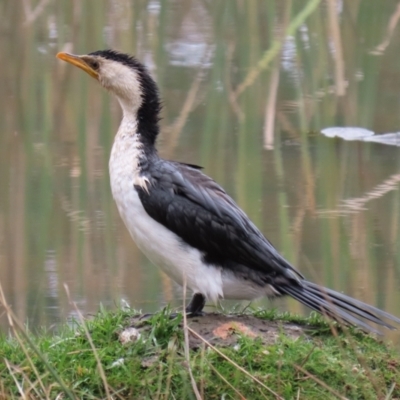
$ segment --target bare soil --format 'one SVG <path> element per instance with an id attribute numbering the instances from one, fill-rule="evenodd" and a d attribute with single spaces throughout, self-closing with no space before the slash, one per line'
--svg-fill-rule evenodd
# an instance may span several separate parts
<path id="1" fill-rule="evenodd" d="M 271 321 L 257 318 L 251 315 L 227 315 L 216 313 L 209 313 L 199 317 L 187 318 L 188 326 L 213 345 L 220 347 L 223 346 L 234 346 L 237 342 L 239 336 L 247 336 L 253 338 L 260 338 L 263 343 L 267 345 L 275 343 L 280 335 L 283 334 L 293 339 L 296 339 L 301 336 L 307 335 L 306 330 L 310 329 L 309 325 L 307 328 L 295 323 L 283 321 Z M 151 328 L 145 322 L 140 315 L 132 319 L 129 329 L 135 328 L 139 334 L 144 333 Z M 189 340 L 190 348 L 195 349 L 201 346 L 202 341 L 189 333 Z"/>

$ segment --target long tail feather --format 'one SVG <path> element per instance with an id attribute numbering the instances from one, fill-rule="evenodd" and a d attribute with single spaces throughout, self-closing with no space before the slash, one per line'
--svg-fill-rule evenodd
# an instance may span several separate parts
<path id="1" fill-rule="evenodd" d="M 386 312 L 355 299 L 335 291 L 304 280 L 302 286 L 286 285 L 279 286 L 280 291 L 294 298 L 303 304 L 316 311 L 340 322 L 359 327 L 364 330 L 380 334 L 381 333 L 366 321 L 372 322 L 390 329 L 395 329 L 395 327 L 384 320 L 384 318 L 400 325 L 400 319 Z"/>

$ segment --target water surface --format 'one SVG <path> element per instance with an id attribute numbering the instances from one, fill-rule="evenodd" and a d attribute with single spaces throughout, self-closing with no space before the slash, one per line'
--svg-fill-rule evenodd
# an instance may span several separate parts
<path id="1" fill-rule="evenodd" d="M 152 1 L 105 0 L 97 3 L 60 0 L 24 2 L 20 8 L 10 1 L 0 4 L 0 107 L 0 279 L 6 298 L 19 318 L 34 327 L 56 325 L 75 315 L 63 285 L 68 285 L 71 297 L 85 315 L 98 311 L 100 303 L 111 309 L 125 299 L 132 307 L 150 312 L 166 304 L 181 305 L 181 291 L 137 250 L 119 217 L 109 188 L 108 157 L 121 115 L 118 104 L 85 73 L 54 58 L 59 50 L 81 54 L 110 47 L 134 54 L 147 65 L 159 85 L 164 102 L 159 149 L 162 156 L 204 166 L 206 172 L 222 184 L 268 238 L 308 278 L 351 295 L 400 316 L 400 148 L 376 143 L 350 142 L 321 135 L 319 130 L 333 126 L 357 126 L 379 133 L 400 132 L 400 37 L 397 25 L 400 14 L 397 1 L 248 1 Z M 255 305 L 278 306 L 296 312 L 308 312 L 292 299 L 273 304 L 263 301 Z"/>

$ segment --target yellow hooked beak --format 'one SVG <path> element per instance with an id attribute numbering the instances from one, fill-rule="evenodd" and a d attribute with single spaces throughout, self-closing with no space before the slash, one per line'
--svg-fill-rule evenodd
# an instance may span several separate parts
<path id="1" fill-rule="evenodd" d="M 93 69 L 83 58 L 84 57 L 89 57 L 87 56 L 80 56 L 67 53 L 63 52 L 59 52 L 56 56 L 58 58 L 80 68 L 94 78 L 98 80 L 99 75 L 98 72 Z"/>

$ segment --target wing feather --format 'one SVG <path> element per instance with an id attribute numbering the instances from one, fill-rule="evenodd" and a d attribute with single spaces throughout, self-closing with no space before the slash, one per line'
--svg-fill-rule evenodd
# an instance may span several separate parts
<path id="1" fill-rule="evenodd" d="M 217 183 L 197 169 L 178 163 L 164 161 L 154 166 L 151 176 L 148 192 L 137 186 L 139 196 L 146 211 L 150 216 L 180 237 L 182 241 L 200 250 L 208 262 L 234 269 L 234 265 L 241 264 L 258 272 L 266 278 L 282 275 L 293 281 L 303 277 L 277 251 L 270 242 L 266 239 L 245 214 Z"/>

